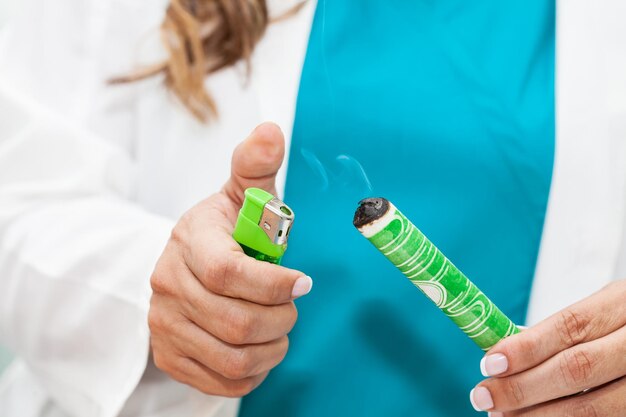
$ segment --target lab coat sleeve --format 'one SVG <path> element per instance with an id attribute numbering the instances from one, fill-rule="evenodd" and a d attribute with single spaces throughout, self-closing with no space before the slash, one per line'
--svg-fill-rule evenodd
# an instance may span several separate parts
<path id="1" fill-rule="evenodd" d="M 137 102 L 134 89 L 145 89 L 146 83 L 114 89 L 104 82 L 110 76 L 124 74 L 139 64 L 159 62 L 161 54 L 158 31 L 168 0 L 54 0 L 20 0 L 13 16 L 0 33 L 0 344 L 7 345 L 28 367 L 29 373 L 66 414 L 79 417 L 108 417 L 117 415 L 127 401 L 135 405 L 152 386 L 143 379 L 149 350 L 149 335 L 146 321 L 150 294 L 149 277 L 174 225 L 172 220 L 153 215 L 133 202 L 137 164 L 129 157 L 137 152 Z M 223 397 L 202 397 L 203 417 L 234 416 L 220 405 L 229 403 Z"/>
<path id="2" fill-rule="evenodd" d="M 57 404 L 69 414 L 76 416 L 116 416 L 134 390 L 144 371 L 149 351 L 149 333 L 146 320 L 150 294 L 149 277 L 174 225 L 171 221 L 151 214 L 130 202 L 134 166 L 128 155 L 110 144 L 63 122 L 10 89 L 0 82 L 0 341 L 24 360 Z"/>

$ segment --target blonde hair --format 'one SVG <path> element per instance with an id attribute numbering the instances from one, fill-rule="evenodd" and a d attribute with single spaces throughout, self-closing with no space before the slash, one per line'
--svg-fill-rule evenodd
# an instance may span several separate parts
<path id="1" fill-rule="evenodd" d="M 110 80 L 111 84 L 132 82 L 159 74 L 165 75 L 165 84 L 197 119 L 204 121 L 217 116 L 217 105 L 203 84 L 206 76 L 243 60 L 249 68 L 251 55 L 270 22 L 266 0 L 170 0 L 161 29 L 162 40 L 168 55 L 166 61 L 132 74 Z M 293 15 L 305 3 L 303 2 L 278 19 Z"/>

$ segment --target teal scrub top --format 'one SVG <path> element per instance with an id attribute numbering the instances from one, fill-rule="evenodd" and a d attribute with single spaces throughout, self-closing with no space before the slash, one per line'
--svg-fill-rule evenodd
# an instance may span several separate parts
<path id="1" fill-rule="evenodd" d="M 394 203 L 516 323 L 524 322 L 540 242 L 551 180 L 555 141 L 554 90 L 555 0 L 389 0 L 381 1 L 319 0 L 301 80 L 284 198 L 297 214 L 284 264 L 313 276 L 314 288 L 310 294 L 297 301 L 299 320 L 291 334 L 289 355 L 242 404 L 242 417 L 412 416 L 460 417 L 476 415 L 468 399 L 469 390 L 482 379 L 478 366 L 483 353 L 471 341 L 352 227 L 352 217 L 360 198 L 382 195 Z"/>

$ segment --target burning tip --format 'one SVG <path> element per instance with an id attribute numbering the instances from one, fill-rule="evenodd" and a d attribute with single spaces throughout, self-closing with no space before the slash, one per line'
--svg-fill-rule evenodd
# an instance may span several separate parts
<path id="1" fill-rule="evenodd" d="M 359 206 L 356 211 L 353 220 L 354 226 L 359 229 L 367 225 L 384 216 L 389 209 L 390 205 L 389 201 L 383 198 L 367 198 L 359 202 Z"/>

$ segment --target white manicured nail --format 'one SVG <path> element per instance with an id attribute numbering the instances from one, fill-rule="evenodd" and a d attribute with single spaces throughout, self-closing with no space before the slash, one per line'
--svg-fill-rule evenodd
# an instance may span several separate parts
<path id="1" fill-rule="evenodd" d="M 298 278 L 295 283 L 292 290 L 292 297 L 297 298 L 303 296 L 307 294 L 311 291 L 313 284 L 312 278 L 308 276 L 303 276 Z"/>
<path id="2" fill-rule="evenodd" d="M 490 393 L 488 389 L 484 387 L 478 387 L 473 389 L 470 393 L 470 401 L 472 405 L 476 411 L 486 411 L 494 407 L 494 403 Z"/>
<path id="3" fill-rule="evenodd" d="M 508 361 L 505 355 L 501 354 L 494 354 L 483 357 L 480 364 L 481 373 L 486 377 L 499 375 L 507 371 L 508 367 Z"/>

